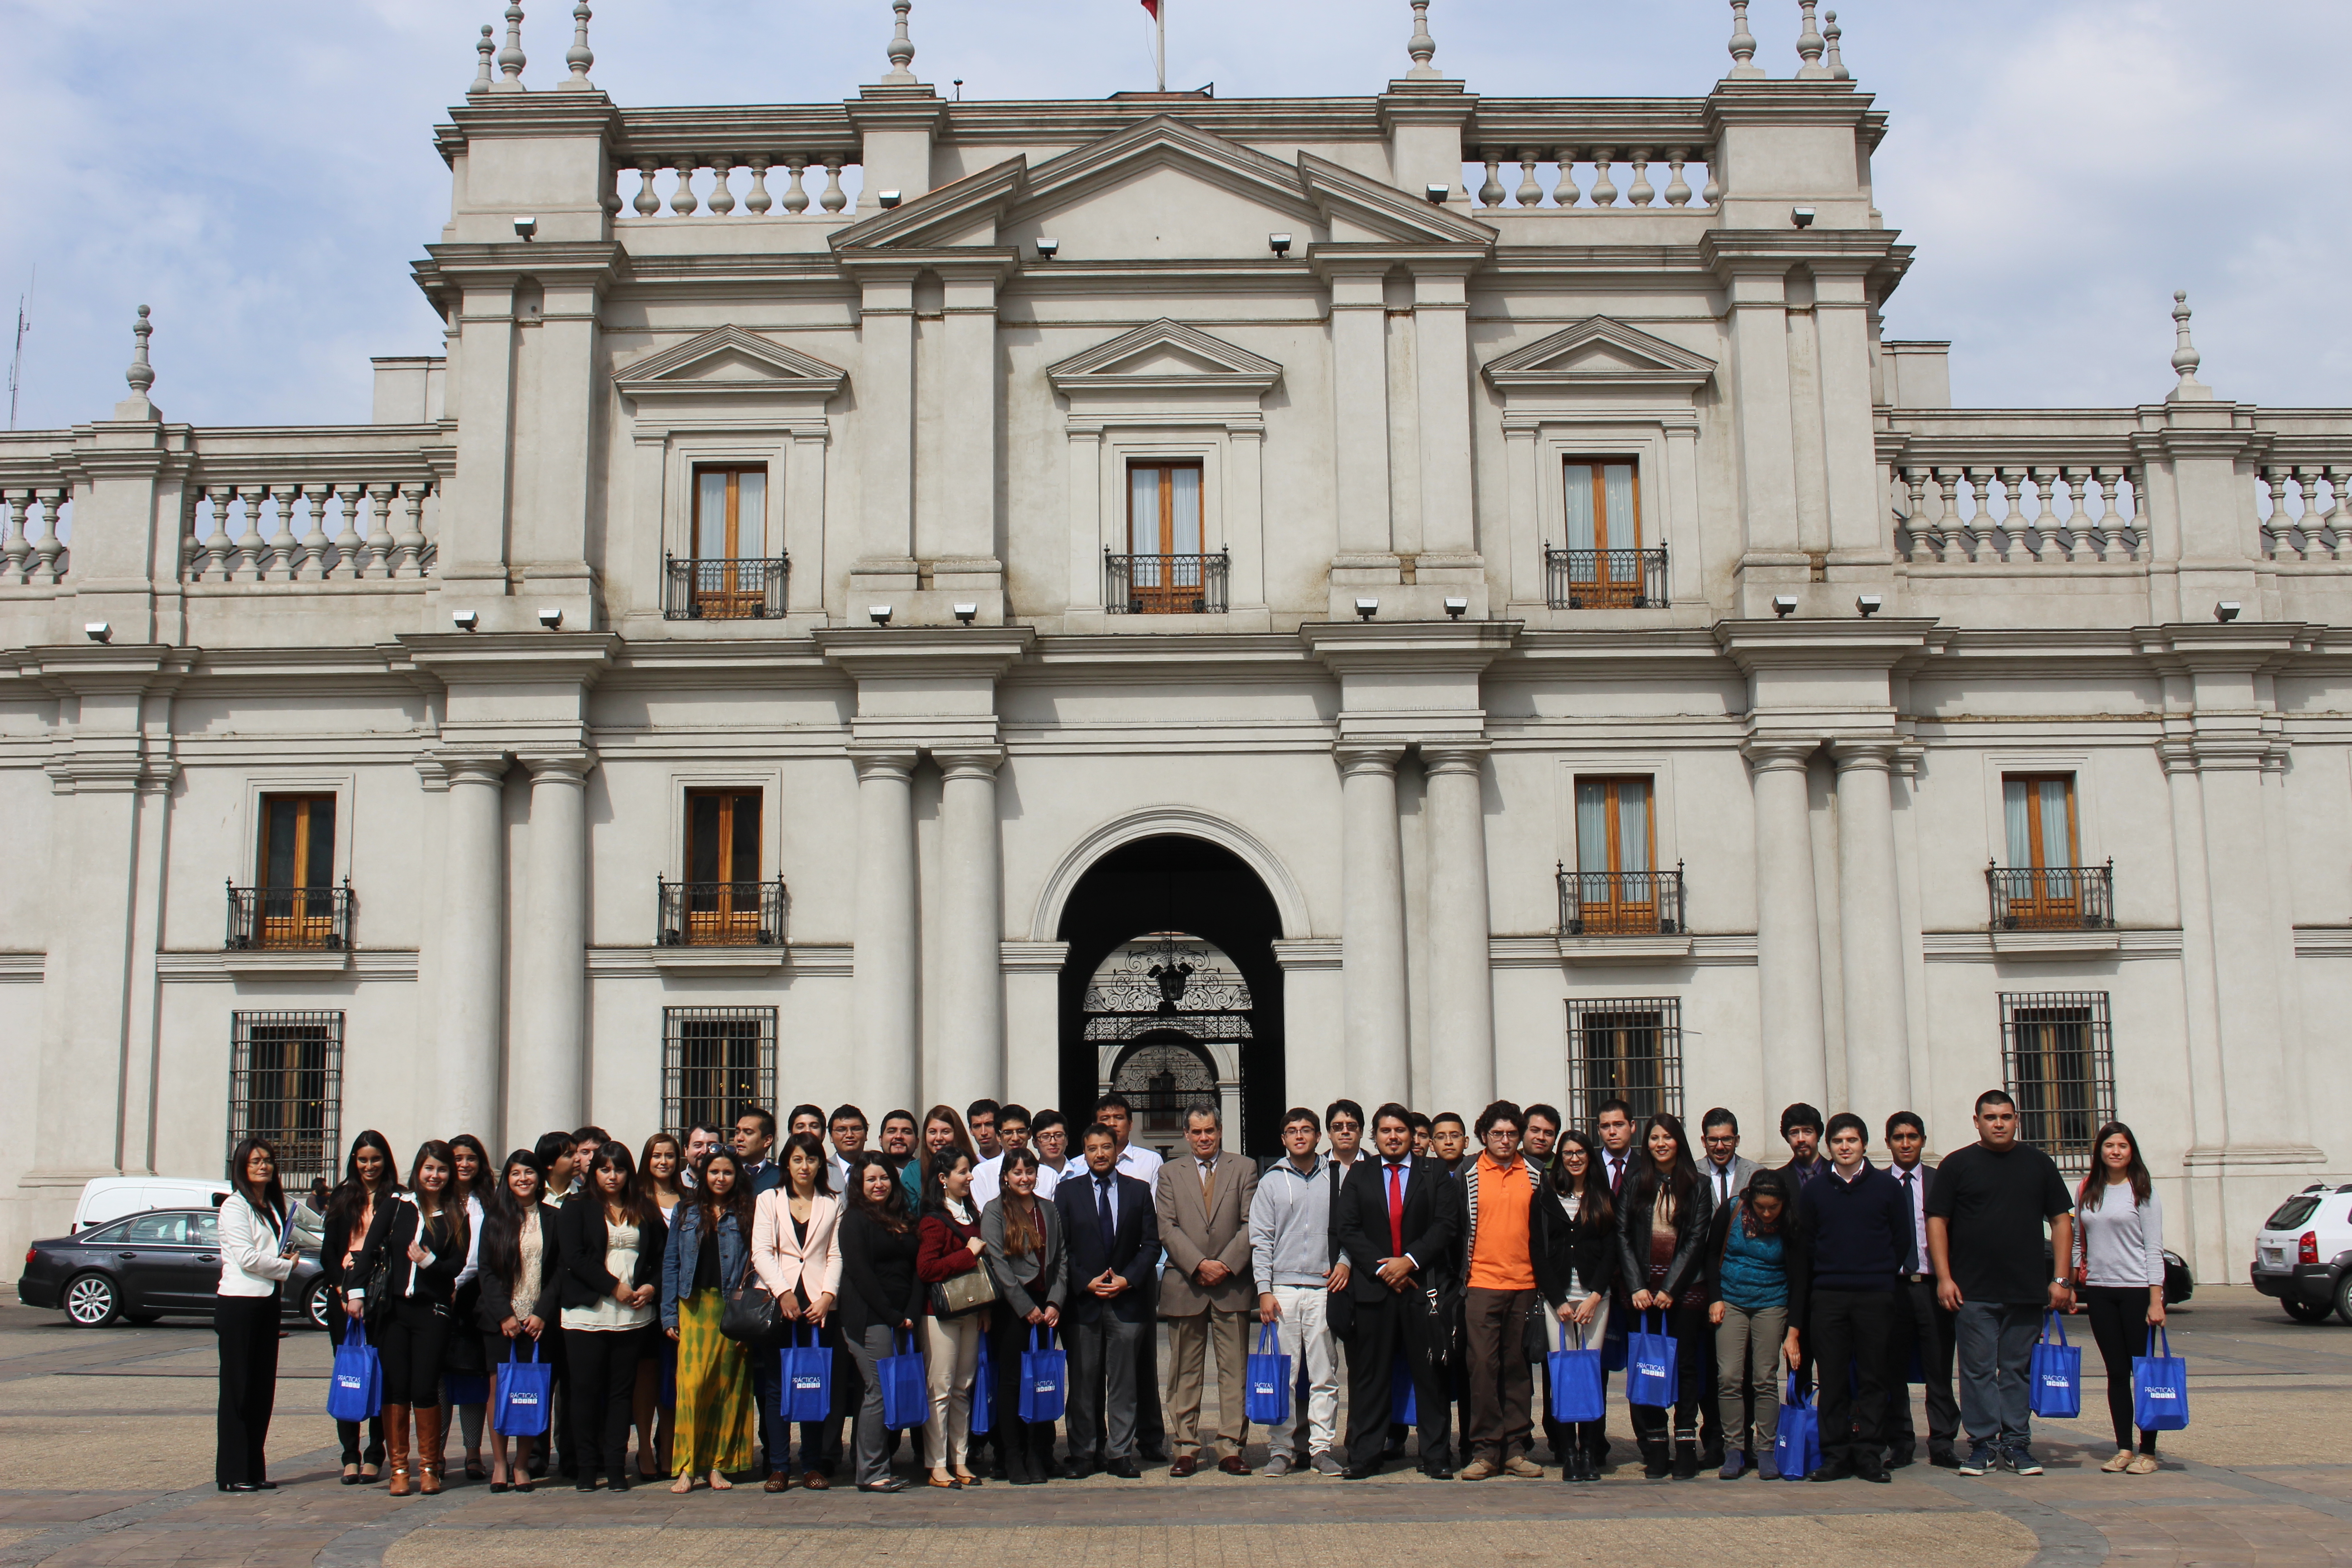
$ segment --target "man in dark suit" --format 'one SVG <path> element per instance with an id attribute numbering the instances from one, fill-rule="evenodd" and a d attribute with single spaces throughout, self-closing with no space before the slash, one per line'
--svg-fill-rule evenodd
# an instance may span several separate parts
<path id="1" fill-rule="evenodd" d="M 1118 1171 L 1119 1142 L 1111 1128 L 1096 1122 L 1083 1133 L 1084 1171 L 1066 1173 L 1055 1190 L 1070 1258 L 1070 1288 L 1063 1321 L 1070 1363 L 1071 1384 L 1066 1401 L 1070 1478 L 1080 1479 L 1099 1468 L 1125 1479 L 1140 1478 L 1136 1457 L 1138 1345 L 1153 1326 L 1150 1283 L 1160 1248 L 1152 1187 Z"/>
<path id="2" fill-rule="evenodd" d="M 1938 1468 L 1958 1468 L 1959 1462 L 1955 1447 L 1959 1420 L 1953 1384 L 1956 1336 L 1955 1317 L 1937 1301 L 1936 1276 L 1926 1243 L 1926 1205 L 1935 1182 L 1936 1167 L 1924 1163 L 1925 1124 L 1916 1113 L 1899 1110 L 1885 1123 L 1885 1144 L 1890 1155 L 1889 1173 L 1902 1185 L 1912 1216 L 1915 1250 L 1898 1293 L 1893 1364 L 1898 1379 L 1916 1358 L 1925 1392 L 1930 1462 Z M 1906 1388 L 1896 1383 L 1886 1425 L 1890 1468 L 1901 1468 L 1916 1459 L 1917 1436 Z"/>
<path id="3" fill-rule="evenodd" d="M 1628 1100 L 1612 1096 L 1601 1101 L 1595 1111 L 1594 1130 L 1601 1145 L 1601 1176 L 1608 1183 L 1613 1202 L 1622 1204 L 1633 1175 L 1636 1127 Z M 1633 1320 L 1628 1285 L 1621 1276 L 1614 1283 L 1601 1345 L 1603 1355 L 1602 1393 L 1606 1401 L 1609 1373 L 1627 1365 L 1629 1326 Z M 1591 1457 L 1594 1476 L 1609 1474 L 1609 1445 L 1604 1424 Z"/>
<path id="4" fill-rule="evenodd" d="M 1361 1479 L 1378 1472 L 1388 1431 L 1393 1364 L 1401 1352 L 1414 1385 L 1421 1444 L 1420 1468 L 1436 1479 L 1454 1474 L 1448 1438 L 1450 1391 L 1444 1377 L 1443 1332 L 1454 1281 L 1451 1268 L 1461 1226 L 1461 1189 L 1433 1160 L 1411 1154 L 1412 1128 L 1405 1108 L 1390 1102 L 1371 1118 L 1378 1158 L 1358 1162 L 1341 1185 L 1338 1225 L 1350 1270 L 1353 1324 L 1348 1349 L 1349 1387 L 1349 1478 Z"/>

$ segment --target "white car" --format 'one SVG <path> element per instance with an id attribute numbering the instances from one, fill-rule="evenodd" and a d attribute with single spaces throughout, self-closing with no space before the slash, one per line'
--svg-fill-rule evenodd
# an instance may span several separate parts
<path id="1" fill-rule="evenodd" d="M 95 1178 L 85 1184 L 71 1226 L 71 1234 L 133 1214 L 159 1208 L 219 1206 L 232 1189 L 225 1182 L 194 1179 L 136 1175 Z"/>
<path id="2" fill-rule="evenodd" d="M 2300 1322 L 2317 1323 L 2332 1313 L 2352 1325 L 2352 1184 L 2331 1188 L 2315 1184 L 2291 1197 L 2267 1219 L 2258 1233 L 2251 1281 L 2262 1294 L 2277 1298 L 2289 1315 Z"/>

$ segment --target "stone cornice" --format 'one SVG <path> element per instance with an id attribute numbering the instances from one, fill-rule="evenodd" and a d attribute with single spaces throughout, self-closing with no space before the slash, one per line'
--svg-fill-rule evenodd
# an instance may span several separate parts
<path id="1" fill-rule="evenodd" d="M 621 640 L 611 633 L 459 633 L 402 634 L 397 639 L 410 665 L 438 679 L 444 686 L 524 682 L 574 682 L 587 687 L 612 666 Z"/>
<path id="2" fill-rule="evenodd" d="M 1723 620 L 1713 628 L 1717 645 L 1746 674 L 1770 668 L 1891 668 L 1929 649 L 1937 629 L 1933 619 L 1882 617 L 1833 621 L 1822 619 Z"/>
<path id="3" fill-rule="evenodd" d="M 1481 670 L 1512 647 L 1523 623 L 1506 621 L 1381 622 L 1308 622 L 1300 626 L 1297 636 L 1312 655 L 1339 675 L 1378 670 Z"/>
<path id="4" fill-rule="evenodd" d="M 829 627 L 817 630 L 813 637 L 822 658 L 858 680 L 884 679 L 918 681 L 937 679 L 983 677 L 994 679 L 1032 653 L 1036 646 L 1035 631 L 1026 626 L 961 627 Z"/>

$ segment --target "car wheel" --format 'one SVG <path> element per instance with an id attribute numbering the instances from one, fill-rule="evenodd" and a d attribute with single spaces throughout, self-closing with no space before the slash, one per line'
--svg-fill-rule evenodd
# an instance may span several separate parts
<path id="1" fill-rule="evenodd" d="M 2340 1321 L 2347 1325 L 2352 1325 L 2352 1271 L 2347 1271 L 2338 1281 L 2334 1299 L 2334 1310 Z"/>
<path id="2" fill-rule="evenodd" d="M 120 1310 L 119 1290 L 114 1281 L 103 1273 L 89 1272 L 78 1276 L 68 1281 L 61 1297 L 63 1309 L 69 1321 L 75 1326 L 84 1328 L 106 1327 L 116 1319 Z"/>
<path id="3" fill-rule="evenodd" d="M 2307 1324 L 2319 1323 L 2334 1314 L 2336 1307 L 2334 1302 L 2311 1302 L 2296 1297 L 2282 1298 L 2281 1303 L 2290 1317 L 2297 1322 Z"/>
<path id="4" fill-rule="evenodd" d="M 331 1325 L 333 1308 L 333 1292 L 326 1280 L 320 1279 L 313 1287 L 305 1299 L 305 1317 L 311 1327 L 320 1331 L 328 1331 Z"/>

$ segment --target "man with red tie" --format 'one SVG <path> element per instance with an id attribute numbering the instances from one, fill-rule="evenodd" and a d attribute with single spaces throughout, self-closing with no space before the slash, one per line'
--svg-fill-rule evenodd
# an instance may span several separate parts
<path id="1" fill-rule="evenodd" d="M 1420 1433 L 1420 1469 L 1435 1479 L 1450 1479 L 1454 1473 L 1449 1441 L 1449 1392 L 1444 1381 L 1444 1331 L 1456 1286 L 1452 1262 L 1461 1226 L 1460 1187 L 1430 1158 L 1412 1154 L 1412 1124 L 1405 1107 L 1389 1102 L 1372 1117 L 1377 1158 L 1359 1161 L 1342 1184 L 1335 1222 L 1350 1273 L 1353 1321 L 1348 1342 L 1349 1407 L 1348 1478 L 1362 1479 L 1378 1472 L 1388 1431 L 1395 1365 L 1401 1355 L 1414 1389 Z"/>

